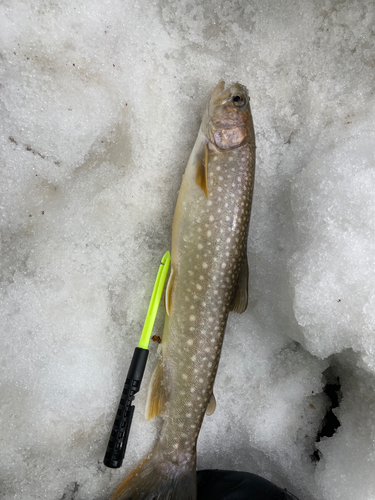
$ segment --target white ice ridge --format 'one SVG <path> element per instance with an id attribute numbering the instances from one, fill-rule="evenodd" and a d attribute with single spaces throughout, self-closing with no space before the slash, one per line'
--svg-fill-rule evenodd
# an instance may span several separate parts
<path id="1" fill-rule="evenodd" d="M 204 421 L 198 444 L 198 467 L 246 470 L 260 474 L 305 500 L 369 500 L 375 497 L 375 411 L 375 267 L 374 228 L 375 156 L 374 41 L 375 3 L 370 0 L 283 0 L 227 1 L 135 0 L 61 0 L 57 2 L 7 0 L 0 5 L 0 165 L 1 250 L 0 367 L 1 414 L 0 500 L 106 500 L 120 481 L 153 448 L 161 420 L 145 421 L 143 415 L 148 381 L 158 358 L 153 344 L 137 405 L 123 469 L 111 471 L 101 464 L 133 349 L 137 344 L 159 260 L 170 245 L 172 217 L 182 174 L 195 139 L 209 91 L 219 80 L 238 81 L 249 88 L 257 142 L 257 172 L 248 250 L 250 273 L 249 308 L 242 316 L 231 314 L 215 386 L 216 412 Z M 336 429 L 330 438 L 321 431 L 328 412 L 336 417 Z M 164 313 L 159 312 L 155 333 L 161 335 Z"/>

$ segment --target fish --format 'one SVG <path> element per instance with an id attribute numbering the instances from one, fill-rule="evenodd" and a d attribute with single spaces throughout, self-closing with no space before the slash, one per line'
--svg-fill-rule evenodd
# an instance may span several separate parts
<path id="1" fill-rule="evenodd" d="M 221 80 L 210 94 L 196 141 L 190 156 L 179 191 L 172 227 L 171 270 L 165 293 L 165 321 L 161 345 L 162 349 L 161 358 L 151 378 L 146 407 L 147 419 L 163 414 L 164 420 L 159 438 L 153 450 L 119 486 L 110 500 L 196 500 L 196 443 L 205 413 L 212 414 L 216 405 L 213 390 L 229 311 L 241 313 L 246 309 L 248 300 L 248 280 L 247 243 L 255 173 L 255 138 L 247 88 L 239 83 L 227 85 Z"/>

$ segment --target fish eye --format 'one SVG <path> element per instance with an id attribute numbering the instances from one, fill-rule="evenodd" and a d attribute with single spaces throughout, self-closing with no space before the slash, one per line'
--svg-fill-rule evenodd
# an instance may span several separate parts
<path id="1" fill-rule="evenodd" d="M 239 107 L 241 107 L 245 105 L 246 103 L 246 98 L 242 95 L 237 95 L 233 97 L 233 102 L 234 106 Z"/>

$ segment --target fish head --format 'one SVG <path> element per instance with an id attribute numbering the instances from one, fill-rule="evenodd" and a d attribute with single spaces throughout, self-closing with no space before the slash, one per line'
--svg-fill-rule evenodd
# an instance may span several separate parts
<path id="1" fill-rule="evenodd" d="M 254 139 L 254 134 L 248 94 L 246 87 L 238 83 L 232 84 L 226 88 L 224 81 L 220 81 L 216 87 L 211 92 L 202 124 L 202 130 L 207 138 L 212 149 L 224 151 L 236 148 Z"/>

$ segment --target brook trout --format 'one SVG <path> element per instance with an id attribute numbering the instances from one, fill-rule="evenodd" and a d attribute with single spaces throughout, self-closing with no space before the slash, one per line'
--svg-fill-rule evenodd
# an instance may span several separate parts
<path id="1" fill-rule="evenodd" d="M 196 443 L 205 412 L 212 413 L 215 406 L 213 388 L 229 311 L 243 312 L 247 306 L 248 271 L 247 256 L 247 238 L 254 180 L 255 158 L 255 140 L 248 94 L 245 87 L 237 83 L 227 87 L 222 80 L 211 93 L 198 135 L 183 178 L 174 215 L 172 233 L 171 272 L 166 291 L 166 316 L 162 342 L 162 357 L 151 379 L 146 413 L 148 418 L 164 413 L 164 422 L 159 440 L 150 455 L 129 475 L 112 496 L 112 500 L 196 500 Z"/>

